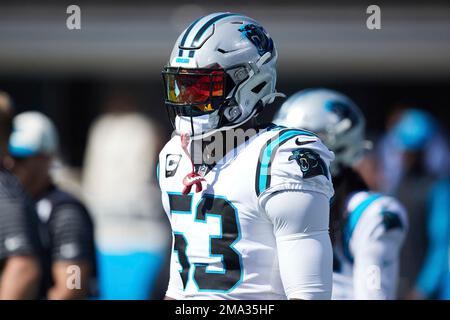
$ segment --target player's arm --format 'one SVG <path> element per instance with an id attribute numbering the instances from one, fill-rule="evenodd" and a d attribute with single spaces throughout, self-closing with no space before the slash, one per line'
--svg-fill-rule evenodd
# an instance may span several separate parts
<path id="1" fill-rule="evenodd" d="M 275 193 L 269 197 L 265 204 L 265 212 L 272 221 L 274 226 L 274 233 L 276 238 L 280 271 L 281 277 L 286 294 L 289 299 L 330 299 L 332 284 L 332 247 L 328 232 L 329 214 L 329 203 L 326 196 L 318 192 L 293 190 Z"/>
<path id="2" fill-rule="evenodd" d="M 286 294 L 289 299 L 330 299 L 332 282 L 332 248 L 328 230 L 329 224 L 329 200 L 333 193 L 329 168 L 333 156 L 314 134 L 298 130 L 283 130 L 261 152 L 259 175 L 257 174 L 256 188 L 260 205 L 273 224 L 277 245 L 280 273 Z"/>
<path id="3" fill-rule="evenodd" d="M 94 265 L 92 247 L 93 238 L 92 229 L 90 222 L 80 206 L 68 204 L 60 207 L 54 212 L 48 225 L 52 246 L 52 263 L 51 270 L 53 282 L 53 286 L 47 291 L 47 298 L 52 300 L 73 299 L 82 299 L 86 298 L 89 292 L 89 283 L 93 275 Z M 79 283 L 76 277 L 79 276 Z"/>
<path id="4" fill-rule="evenodd" d="M 68 261 L 60 260 L 52 263 L 52 277 L 54 284 L 47 292 L 47 298 L 50 300 L 64 300 L 85 299 L 89 292 L 89 278 L 92 273 L 92 264 L 86 261 Z M 74 288 L 75 284 L 67 278 L 73 274 L 73 266 L 79 267 L 80 281 L 80 289 Z M 72 286 L 67 286 L 69 281 Z"/>
<path id="5" fill-rule="evenodd" d="M 0 281 L 0 299 L 12 300 L 21 299 L 33 299 L 37 297 L 39 287 L 41 279 L 41 268 L 40 261 L 38 257 L 39 252 L 36 245 L 38 229 L 34 230 L 26 214 L 25 205 L 18 199 L 0 199 L 0 224 L 2 227 L 0 237 L 0 260 L 2 260 L 3 266 Z"/>
<path id="6" fill-rule="evenodd" d="M 352 247 L 354 262 L 353 272 L 354 282 L 354 298 L 357 300 L 391 300 L 396 298 L 396 293 L 399 275 L 399 267 L 400 253 L 406 231 L 406 224 L 400 213 L 393 210 L 379 213 L 382 217 L 381 222 L 367 227 L 360 238 L 352 240 Z"/>
<path id="7" fill-rule="evenodd" d="M 7 257 L 2 274 L 0 286 L 0 300 L 34 299 L 37 295 L 38 291 L 41 273 L 40 267 L 38 259 L 32 256 L 12 256 L 8 258 Z"/>

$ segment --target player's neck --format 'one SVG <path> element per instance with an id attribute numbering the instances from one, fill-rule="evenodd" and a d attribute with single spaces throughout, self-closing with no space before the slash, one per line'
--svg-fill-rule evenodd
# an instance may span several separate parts
<path id="1" fill-rule="evenodd" d="M 256 127 L 254 121 L 249 121 L 240 126 L 226 131 L 221 131 L 214 135 L 213 139 L 201 140 L 194 140 L 191 145 L 191 153 L 196 167 L 206 166 L 210 169 L 223 159 L 227 154 L 247 141 L 257 133 Z"/>

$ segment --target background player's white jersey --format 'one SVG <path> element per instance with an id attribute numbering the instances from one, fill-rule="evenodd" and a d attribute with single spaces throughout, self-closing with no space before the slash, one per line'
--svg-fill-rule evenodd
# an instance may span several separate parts
<path id="1" fill-rule="evenodd" d="M 400 203 L 394 198 L 371 192 L 361 191 L 350 195 L 348 200 L 344 227 L 334 248 L 334 266 L 332 299 L 395 299 L 398 281 L 399 255 L 407 229 L 407 217 L 404 209 Z"/>
<path id="2" fill-rule="evenodd" d="M 170 279 L 167 296 L 177 299 L 285 299 L 286 295 L 280 276 L 274 227 L 270 219 L 262 208 L 264 202 L 268 195 L 284 190 L 305 190 L 317 192 L 329 198 L 334 194 L 328 168 L 333 155 L 320 141 L 315 135 L 305 131 L 271 126 L 261 131 L 244 144 L 228 153 L 223 161 L 206 174 L 207 187 L 200 193 L 181 194 L 183 187 L 182 180 L 191 170 L 191 162 L 180 147 L 180 137 L 176 136 L 169 141 L 160 154 L 159 179 L 162 192 L 163 206 L 169 217 L 174 236 L 174 246 L 172 255 Z"/>

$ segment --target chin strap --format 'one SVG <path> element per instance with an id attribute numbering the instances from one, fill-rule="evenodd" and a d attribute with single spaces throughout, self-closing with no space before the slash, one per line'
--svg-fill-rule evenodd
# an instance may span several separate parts
<path id="1" fill-rule="evenodd" d="M 286 98 L 286 95 L 282 93 L 278 92 L 274 92 L 274 93 L 269 94 L 265 96 L 261 99 L 262 105 L 265 106 L 265 105 L 273 103 L 274 100 L 279 97 L 282 98 Z"/>
<path id="2" fill-rule="evenodd" d="M 182 181 L 184 186 L 182 193 L 184 195 L 189 194 L 194 184 L 196 187 L 195 192 L 197 193 L 202 191 L 203 187 L 202 186 L 202 181 L 206 181 L 203 176 L 195 172 L 195 167 L 190 154 L 188 150 L 188 146 L 190 141 L 190 137 L 188 133 L 181 133 L 180 136 L 181 142 L 181 146 L 191 163 L 192 167 L 192 171 L 185 176 Z"/>

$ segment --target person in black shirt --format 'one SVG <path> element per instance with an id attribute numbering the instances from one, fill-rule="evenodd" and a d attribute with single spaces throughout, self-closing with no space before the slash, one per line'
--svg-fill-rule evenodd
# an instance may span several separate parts
<path id="1" fill-rule="evenodd" d="M 85 207 L 73 196 L 61 190 L 53 184 L 50 175 L 50 167 L 57 150 L 58 140 L 56 130 L 50 119 L 38 112 L 26 112 L 16 116 L 14 120 L 14 131 L 10 138 L 9 151 L 14 160 L 14 171 L 35 201 L 39 218 L 46 228 L 47 241 L 44 243 L 47 255 L 51 262 L 51 267 L 45 280 L 47 285 L 46 299 L 82 299 L 91 296 L 95 274 L 95 262 L 94 229 L 92 221 Z"/>
<path id="2" fill-rule="evenodd" d="M 82 299 L 95 294 L 95 258 L 94 235 L 93 223 L 87 210 L 77 199 L 68 193 L 61 190 L 52 184 L 49 184 L 44 196 L 38 198 L 37 209 L 40 219 L 46 225 L 49 238 L 47 248 L 47 252 L 52 263 L 51 272 L 50 287 L 47 293 L 47 299 Z M 72 274 L 76 278 L 68 279 Z M 68 280 L 71 285 L 66 285 Z M 80 277 L 76 279 L 78 272 Z"/>
<path id="3" fill-rule="evenodd" d="M 8 141 L 11 130 L 12 109 L 9 97 L 6 93 L 0 91 L 0 300 L 7 299 L 34 299 L 38 297 L 41 278 L 42 264 L 41 258 L 42 250 L 39 234 L 39 224 L 36 213 L 25 192 L 15 176 L 5 168 Z"/>

